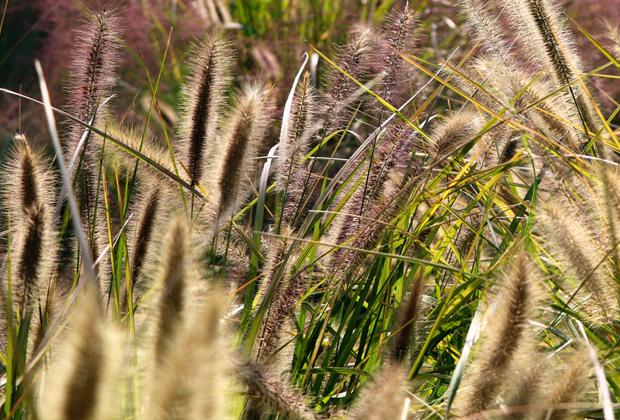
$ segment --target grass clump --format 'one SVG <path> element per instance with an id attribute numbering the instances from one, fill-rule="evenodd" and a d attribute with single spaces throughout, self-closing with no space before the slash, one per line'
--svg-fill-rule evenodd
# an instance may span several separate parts
<path id="1" fill-rule="evenodd" d="M 279 418 L 612 418 L 618 393 L 618 286 L 620 233 L 617 110 L 603 108 L 594 80 L 618 62 L 600 42 L 586 36 L 609 63 L 594 69 L 580 56 L 559 4 L 546 0 L 496 1 L 459 0 L 460 18 L 448 54 L 435 37 L 425 37 L 427 14 L 410 6 L 372 3 L 379 21 L 352 27 L 342 44 L 309 45 L 293 73 L 274 84 L 247 68 L 247 53 L 232 29 L 231 15 L 246 25 L 266 11 L 258 4 L 252 16 L 240 2 L 224 17 L 220 1 L 208 10 L 228 23 L 201 36 L 187 54 L 177 54 L 171 35 L 161 56 L 161 70 L 139 87 L 121 71 L 123 25 L 115 9 L 87 10 L 67 78 L 69 88 L 59 108 L 50 108 L 43 73 L 39 72 L 52 138 L 57 136 L 53 115 L 67 120 L 60 130 L 68 159 L 47 155 L 21 133 L 14 137 L 3 168 L 0 311 L 0 417 L 76 419 Z M 54 158 L 71 180 L 64 190 L 51 166 Z M 123 99 L 142 95 L 148 93 L 148 106 Z M 164 102 L 177 94 L 182 98 L 176 108 Z M 97 286 L 89 273 L 97 269 Z"/>

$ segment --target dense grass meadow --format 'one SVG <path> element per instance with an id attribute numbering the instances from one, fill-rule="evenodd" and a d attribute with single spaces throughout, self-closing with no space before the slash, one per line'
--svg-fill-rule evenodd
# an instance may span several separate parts
<path id="1" fill-rule="evenodd" d="M 436 419 L 614 419 L 620 411 L 620 4 L 619 0 L 334 1 L 330 0 L 129 0 L 123 1 L 3 0 L 0 8 L 0 419 Z"/>

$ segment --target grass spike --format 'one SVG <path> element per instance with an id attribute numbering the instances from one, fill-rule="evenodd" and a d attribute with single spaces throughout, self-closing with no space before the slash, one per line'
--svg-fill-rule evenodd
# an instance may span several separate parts
<path id="1" fill-rule="evenodd" d="M 398 363 L 382 367 L 371 383 L 365 385 L 351 410 L 351 414 L 346 417 L 351 419 L 366 420 L 398 419 L 403 417 L 403 410 L 405 399 L 408 397 L 406 392 L 408 383 L 407 376 L 407 369 L 402 365 Z"/>
<path id="2" fill-rule="evenodd" d="M 221 290 L 213 289 L 208 294 L 195 315 L 188 315 L 186 322 L 177 325 L 178 330 L 174 337 L 170 351 L 158 366 L 153 375 L 158 384 L 152 387 L 148 405 L 148 418 L 157 419 L 164 419 L 184 417 L 207 419 L 232 419 L 230 403 L 235 384 L 230 381 L 234 359 L 230 357 L 232 344 L 222 324 L 227 298 Z"/>
<path id="3" fill-rule="evenodd" d="M 157 244 L 156 231 L 159 225 L 164 222 L 169 214 L 165 201 L 166 197 L 166 193 L 147 181 L 141 184 L 142 187 L 138 199 L 138 203 L 135 215 L 136 219 L 129 230 L 128 238 L 130 238 L 129 255 L 131 290 L 133 302 L 140 295 L 136 287 L 140 285 L 144 270 L 152 260 L 153 247 L 156 242 Z M 125 313 L 128 309 L 128 286 L 125 281 L 121 285 L 120 297 L 121 313 Z"/>
<path id="4" fill-rule="evenodd" d="M 549 202 L 544 204 L 539 213 L 539 222 L 545 235 L 545 240 L 554 256 L 567 276 L 561 285 L 572 300 L 571 305 L 584 313 L 589 321 L 595 324 L 602 324 L 610 322 L 615 319 L 620 310 L 616 290 L 606 273 L 608 267 L 605 258 L 591 232 L 579 217 L 574 218 L 575 207 L 565 202 Z"/>
<path id="5" fill-rule="evenodd" d="M 156 276 L 155 285 L 158 289 L 156 300 L 156 307 L 157 319 L 155 329 L 154 346 L 154 358 L 156 362 L 161 362 L 169 352 L 171 341 L 177 326 L 186 315 L 187 305 L 187 294 L 189 286 L 189 281 L 188 277 L 191 273 L 191 252 L 190 233 L 186 222 L 183 216 L 177 216 L 172 222 L 167 232 L 162 246 L 163 252 Z"/>
<path id="6" fill-rule="evenodd" d="M 580 56 L 576 49 L 574 40 L 559 13 L 560 7 L 552 0 L 520 0 L 516 1 L 503 1 L 510 15 L 513 28 L 523 46 L 527 51 L 530 60 L 550 75 L 558 88 L 568 87 L 570 96 L 567 100 L 571 103 L 575 113 L 573 120 L 586 131 L 583 137 L 588 138 L 587 129 L 596 133 L 600 124 L 596 122 L 595 116 L 584 92 L 585 84 L 581 83 L 571 87 L 571 83 L 582 76 L 582 66 Z"/>
<path id="7" fill-rule="evenodd" d="M 31 312 L 38 304 L 41 294 L 55 273 L 58 249 L 55 225 L 53 219 L 53 202 L 54 180 L 45 158 L 41 152 L 30 148 L 25 137 L 21 136 L 11 152 L 10 158 L 4 169 L 3 180 L 5 201 L 7 205 L 8 215 L 14 229 L 14 237 L 12 242 L 13 286 L 15 313 L 22 317 Z"/>
<path id="8" fill-rule="evenodd" d="M 292 225 L 296 209 L 301 205 L 303 184 L 307 176 L 304 164 L 304 159 L 310 148 L 310 141 L 317 128 L 317 114 L 316 95 L 310 83 L 310 78 L 307 72 L 298 87 L 293 98 L 291 109 L 289 129 L 284 138 L 281 139 L 278 154 L 277 179 L 277 189 L 284 193 L 281 225 Z"/>
<path id="9" fill-rule="evenodd" d="M 77 420 L 113 418 L 118 414 L 118 406 L 114 396 L 117 387 L 118 371 L 115 361 L 117 346 L 115 342 L 114 326 L 106 324 L 100 312 L 95 289 L 90 285 L 86 285 L 77 303 L 71 316 L 72 329 L 68 331 L 67 339 L 56 343 L 49 383 L 42 395 L 43 401 L 39 411 L 45 414 L 47 418 L 54 420 Z"/>
<path id="10" fill-rule="evenodd" d="M 215 226 L 219 226 L 228 221 L 233 212 L 237 210 L 246 200 L 255 176 L 258 154 L 262 147 L 270 123 L 273 115 L 273 103 L 268 90 L 261 84 L 246 84 L 238 94 L 232 115 L 225 128 L 222 155 L 218 169 L 217 183 L 213 193 L 217 195 L 217 199 L 213 201 L 213 205 L 207 208 L 207 220 L 216 220 Z M 217 209 L 213 208 L 217 204 Z"/>
<path id="11" fill-rule="evenodd" d="M 398 323 L 394 333 L 395 337 L 393 338 L 394 342 L 390 352 L 390 359 L 395 362 L 403 362 L 406 358 L 412 346 L 412 342 L 415 337 L 415 328 L 419 312 L 424 289 L 424 275 L 419 271 L 414 278 L 409 295 L 403 303 L 402 307 L 399 310 Z"/>
<path id="12" fill-rule="evenodd" d="M 483 340 L 478 354 L 469 370 L 465 374 L 461 385 L 462 389 L 455 400 L 455 408 L 458 415 L 469 416 L 476 415 L 495 406 L 495 400 L 500 390 L 502 382 L 507 378 L 507 374 L 520 352 L 531 350 L 528 320 L 533 316 L 536 309 L 538 291 L 537 278 L 526 254 L 519 254 L 510 270 L 505 274 L 500 286 L 501 290 L 498 300 L 496 313 L 492 315 L 484 332 Z"/>
<path id="13" fill-rule="evenodd" d="M 553 379 L 553 384 L 550 388 L 548 394 L 545 394 L 544 402 L 550 409 L 545 418 L 553 420 L 558 420 L 570 417 L 568 409 L 553 408 L 557 405 L 577 402 L 583 395 L 589 384 L 589 378 L 591 371 L 591 363 L 586 349 L 579 350 L 565 361 L 564 366 L 564 370 L 559 378 Z"/>
<path id="14" fill-rule="evenodd" d="M 308 420 L 316 418 L 299 392 L 281 379 L 269 372 L 263 366 L 250 362 L 244 365 L 241 372 L 243 380 L 248 388 L 250 395 L 257 399 L 259 408 L 268 413 L 280 414 L 292 419 L 304 420 Z"/>
<path id="15" fill-rule="evenodd" d="M 218 162 L 221 151 L 217 139 L 220 134 L 221 111 L 226 99 L 226 91 L 229 85 L 233 63 L 233 54 L 229 40 L 223 34 L 214 34 L 206 37 L 192 52 L 190 64 L 190 72 L 183 91 L 182 114 L 180 121 L 179 137 L 185 166 L 189 173 L 190 182 L 194 185 L 203 181 L 210 180 L 214 165 Z"/>

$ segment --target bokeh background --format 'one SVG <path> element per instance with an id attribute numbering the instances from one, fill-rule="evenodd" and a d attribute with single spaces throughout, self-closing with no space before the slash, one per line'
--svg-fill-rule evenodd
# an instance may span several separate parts
<path id="1" fill-rule="evenodd" d="M 123 61 L 118 94 L 127 97 L 114 99 L 114 103 L 131 104 L 129 108 L 117 109 L 119 115 L 138 120 L 145 118 L 150 98 L 149 88 L 163 64 L 161 84 L 158 96 L 158 105 L 167 122 L 174 127 L 178 95 L 183 78 L 183 62 L 191 43 L 207 31 L 223 30 L 229 33 L 236 41 L 240 57 L 237 72 L 243 78 L 261 78 L 270 80 L 282 100 L 303 52 L 312 44 L 331 55 L 353 25 L 380 23 L 391 8 L 404 5 L 402 1 L 359 0 L 138 0 L 112 1 L 53 0 L 6 0 L 2 2 L 3 16 L 0 37 L 0 87 L 38 97 L 33 63 L 36 58 L 42 62 L 55 105 L 62 105 L 67 65 L 74 47 L 77 27 L 87 8 L 108 7 L 117 9 L 123 21 Z M 452 0 L 418 0 L 409 3 L 420 14 L 419 53 L 435 62 L 440 62 L 458 47 L 456 60 L 472 48 Z M 620 0 L 567 0 L 563 2 L 577 38 L 579 48 L 589 69 L 606 60 L 580 31 L 576 22 L 603 44 L 613 32 L 615 24 L 620 23 Z M 3 94 L 0 98 L 0 148 L 18 131 L 26 132 L 33 141 L 45 141 L 43 114 L 38 105 Z M 605 107 L 608 97 L 618 96 L 611 79 L 597 79 L 599 99 Z"/>

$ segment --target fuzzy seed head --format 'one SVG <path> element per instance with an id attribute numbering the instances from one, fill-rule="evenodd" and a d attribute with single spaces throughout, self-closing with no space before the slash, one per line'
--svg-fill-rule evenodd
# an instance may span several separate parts
<path id="1" fill-rule="evenodd" d="M 77 45 L 74 51 L 74 55 L 70 69 L 70 81 L 67 88 L 69 112 L 82 121 L 88 123 L 96 115 L 95 126 L 105 119 L 105 110 L 96 111 L 98 107 L 111 93 L 116 83 L 116 70 L 118 66 L 119 41 L 120 25 L 119 19 L 114 11 L 105 8 L 95 11 L 89 11 L 81 29 L 76 32 Z M 71 121 L 68 142 L 68 152 L 67 159 L 70 161 L 84 131 L 84 127 Z M 96 156 L 100 148 L 98 139 L 90 138 L 86 147 L 86 154 Z"/>
<path id="2" fill-rule="evenodd" d="M 304 159 L 310 148 L 310 142 L 317 129 L 317 108 L 315 94 L 310 84 L 310 75 L 306 73 L 298 86 L 293 99 L 289 121 L 288 131 L 280 141 L 278 153 L 277 180 L 277 189 L 284 193 L 284 200 L 282 220 L 282 225 L 291 225 L 297 209 L 301 204 L 303 184 L 307 178 L 306 168 L 304 164 Z"/>
<path id="3" fill-rule="evenodd" d="M 546 243 L 553 256 L 566 276 L 561 285 L 568 295 L 567 299 L 576 294 L 571 300 L 570 306 L 582 311 L 590 322 L 597 324 L 604 324 L 616 319 L 620 309 L 615 287 L 609 275 L 609 269 L 605 255 L 599 247 L 591 232 L 580 218 L 573 217 L 577 212 L 575 207 L 567 203 L 547 202 L 539 212 L 539 220 Z"/>
<path id="4" fill-rule="evenodd" d="M 246 200 L 256 175 L 258 153 L 262 148 L 273 115 L 274 105 L 268 91 L 264 86 L 257 84 L 247 84 L 239 94 L 231 116 L 226 126 L 223 137 L 223 147 L 222 154 L 218 161 L 217 177 L 212 190 L 214 198 L 207 207 L 205 215 L 207 220 L 216 221 L 215 226 L 226 223 L 231 216 Z"/>
<path id="5" fill-rule="evenodd" d="M 484 121 L 478 113 L 467 110 L 453 113 L 437 127 L 430 136 L 433 142 L 429 147 L 429 153 L 438 160 L 450 155 L 472 140 L 477 136 L 484 125 Z"/>
<path id="6" fill-rule="evenodd" d="M 411 67 L 400 56 L 405 53 L 413 53 L 415 41 L 415 32 L 417 21 L 414 12 L 405 7 L 390 13 L 387 17 L 381 32 L 382 37 L 381 48 L 378 59 L 385 74 L 376 90 L 377 94 L 388 103 L 399 106 L 406 100 L 408 95 L 407 84 L 403 83 L 403 79 L 409 79 L 410 75 L 408 71 Z M 378 103 L 374 103 L 378 110 L 378 119 L 380 124 L 388 115 L 388 111 Z"/>
<path id="7" fill-rule="evenodd" d="M 188 286 L 188 277 L 191 265 L 191 255 L 189 233 L 187 224 L 182 217 L 178 217 L 173 222 L 168 232 L 163 246 L 164 252 L 159 268 L 157 283 L 159 287 L 159 293 L 157 299 L 157 305 L 158 319 L 156 328 L 154 356 L 156 361 L 162 361 L 168 351 L 170 342 L 176 327 L 186 314 L 186 298 Z"/>
<path id="8" fill-rule="evenodd" d="M 235 384 L 231 382 L 234 360 L 231 356 L 232 342 L 221 320 L 226 310 L 227 297 L 221 290 L 210 290 L 196 314 L 187 317 L 186 323 L 176 325 L 179 330 L 174 339 L 169 354 L 158 363 L 158 368 L 153 370 L 152 380 L 158 384 L 151 387 L 147 408 L 148 418 L 157 419 L 164 419 L 184 417 L 200 419 L 233 419 L 230 404 L 236 391 Z"/>
<path id="9" fill-rule="evenodd" d="M 12 261 L 12 284 L 14 312 L 23 316 L 38 305 L 41 292 L 50 281 L 56 269 L 58 242 L 53 216 L 53 197 L 55 184 L 48 163 L 42 153 L 31 149 L 24 138 L 13 149 L 3 174 L 3 194 L 12 231 L 11 257 Z"/>
<path id="10" fill-rule="evenodd" d="M 455 407 L 458 414 L 466 416 L 474 415 L 493 407 L 501 386 L 512 365 L 518 360 L 517 356 L 523 352 L 527 353 L 532 351 L 530 332 L 528 328 L 528 321 L 534 314 L 538 299 L 538 281 L 526 254 L 520 254 L 512 267 L 503 278 L 497 304 L 497 311 L 491 316 L 481 339 L 482 343 L 479 351 L 469 370 L 465 373 L 460 390 L 455 401 Z"/>
<path id="11" fill-rule="evenodd" d="M 120 354 L 113 325 L 106 324 L 102 317 L 97 300 L 97 292 L 87 285 L 84 293 L 79 296 L 78 303 L 71 316 L 71 328 L 67 333 L 67 337 L 60 337 L 53 351 L 50 381 L 42 392 L 43 400 L 40 413 L 45 413 L 46 417 L 55 420 L 72 420 L 114 418 L 118 415 L 118 405 L 115 396 L 117 392 L 119 372 L 115 360 L 123 355 L 122 346 Z"/>
<path id="12" fill-rule="evenodd" d="M 407 396 L 407 369 L 401 364 L 385 365 L 378 373 L 371 383 L 365 385 L 362 390 L 352 410 L 351 419 L 367 420 L 397 419 L 402 417 L 404 403 Z"/>
<path id="13" fill-rule="evenodd" d="M 190 64 L 190 74 L 183 89 L 182 112 L 179 134 L 184 164 L 188 172 L 190 180 L 194 184 L 209 180 L 213 173 L 213 166 L 221 152 L 218 140 L 220 128 L 222 109 L 225 104 L 226 94 L 230 81 L 233 59 L 232 49 L 229 41 L 222 34 L 210 35 L 193 49 Z"/>
<path id="14" fill-rule="evenodd" d="M 256 403 L 260 408 L 262 412 L 278 414 L 295 419 L 313 419 L 315 417 L 300 393 L 280 378 L 274 375 L 263 367 L 254 363 L 246 363 L 242 372 L 243 379 L 247 386 L 249 394 L 256 399 Z"/>

